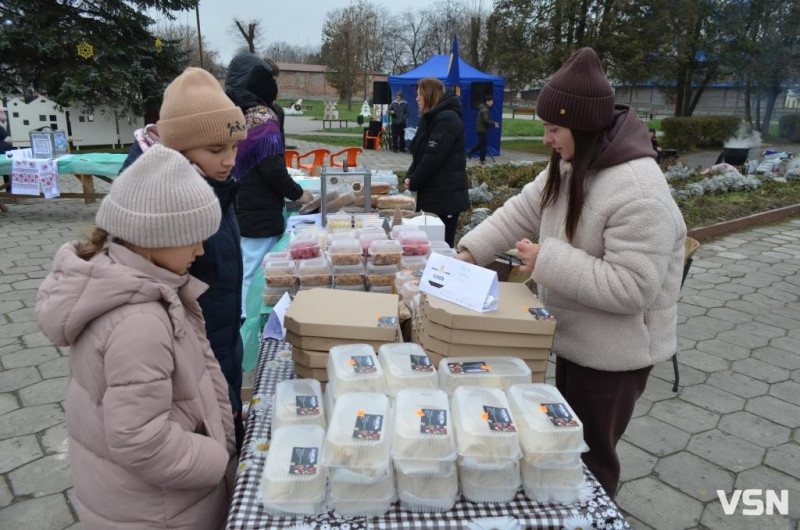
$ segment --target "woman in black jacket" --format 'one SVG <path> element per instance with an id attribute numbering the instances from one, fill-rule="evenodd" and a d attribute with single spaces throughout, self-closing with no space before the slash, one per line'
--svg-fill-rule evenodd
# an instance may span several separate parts
<path id="1" fill-rule="evenodd" d="M 405 182 L 408 189 L 417 192 L 416 210 L 430 212 L 439 216 L 445 225 L 445 241 L 453 247 L 459 214 L 469 207 L 464 131 L 462 120 L 462 107 L 460 99 L 453 91 L 444 92 L 444 86 L 440 80 L 433 78 L 424 78 L 417 84 L 417 101 L 421 118 L 410 149 L 413 157 L 412 163 L 407 172 Z"/>
<path id="2" fill-rule="evenodd" d="M 311 198 L 288 174 L 284 157 L 284 143 L 281 131 L 280 114 L 274 105 L 278 92 L 273 69 L 267 62 L 252 54 L 245 53 L 237 56 L 230 63 L 226 78 L 225 92 L 244 113 L 247 138 L 239 144 L 234 174 L 240 180 L 240 189 L 237 198 L 236 213 L 240 228 L 244 270 L 244 277 L 242 285 L 242 317 L 246 318 L 246 301 L 247 291 L 255 273 L 272 246 L 279 240 L 285 229 L 283 210 L 285 199 L 306 201 Z"/>

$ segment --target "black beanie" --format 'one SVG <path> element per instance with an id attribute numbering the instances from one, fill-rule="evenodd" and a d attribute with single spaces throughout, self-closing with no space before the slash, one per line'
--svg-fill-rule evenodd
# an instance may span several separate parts
<path id="1" fill-rule="evenodd" d="M 605 130 L 612 125 L 615 101 L 614 92 L 604 73 L 596 51 L 587 47 L 577 50 L 548 81 L 542 89 L 536 103 L 536 111 L 543 121 L 577 131 L 594 132 Z"/>

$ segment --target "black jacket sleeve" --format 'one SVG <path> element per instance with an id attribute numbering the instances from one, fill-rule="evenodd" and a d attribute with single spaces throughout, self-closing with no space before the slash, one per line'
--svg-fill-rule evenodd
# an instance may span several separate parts
<path id="1" fill-rule="evenodd" d="M 293 201 L 300 199 L 303 193 L 303 189 L 292 179 L 287 170 L 284 157 L 280 154 L 262 159 L 255 174 L 258 178 L 263 179 L 263 183 L 277 194 Z"/>

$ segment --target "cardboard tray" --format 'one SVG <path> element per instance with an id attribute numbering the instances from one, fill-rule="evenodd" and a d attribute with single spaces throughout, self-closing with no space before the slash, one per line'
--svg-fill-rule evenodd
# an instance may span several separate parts
<path id="1" fill-rule="evenodd" d="M 491 346 L 459 343 L 449 343 L 433 337 L 428 333 L 427 328 L 422 328 L 419 332 L 419 342 L 426 351 L 431 351 L 444 356 L 482 356 L 486 355 L 519 357 L 524 360 L 547 360 L 550 351 L 549 348 L 525 348 L 496 345 Z"/>
<path id="2" fill-rule="evenodd" d="M 534 335 L 519 333 L 504 333 L 489 331 L 480 331 L 449 328 L 443 325 L 432 322 L 423 311 L 422 318 L 422 328 L 432 337 L 448 343 L 469 344 L 473 345 L 510 347 L 519 348 L 543 348 L 548 349 L 552 347 L 555 335 L 549 334 Z"/>
<path id="3" fill-rule="evenodd" d="M 297 348 L 305 350 L 310 350 L 318 352 L 327 352 L 335 346 L 351 344 L 368 344 L 376 350 L 382 345 L 388 342 L 396 342 L 394 341 L 373 341 L 354 338 L 336 338 L 305 336 L 301 336 L 287 330 L 284 340 Z"/>
<path id="4" fill-rule="evenodd" d="M 322 383 L 328 383 L 328 376 L 326 368 L 312 368 L 308 367 L 295 363 L 295 371 L 298 377 L 298 378 L 315 379 Z"/>
<path id="5" fill-rule="evenodd" d="M 477 312 L 433 296 L 423 296 L 420 305 L 428 320 L 452 329 L 484 331 L 538 335 L 554 335 L 556 327 L 556 320 L 537 320 L 527 309 L 544 307 L 525 284 L 517 283 L 499 282 L 499 302 L 497 310 L 483 313 Z"/>
<path id="6" fill-rule="evenodd" d="M 292 348 L 292 358 L 295 363 L 308 368 L 326 368 L 328 353 L 327 351 L 318 351 L 306 350 L 295 347 Z"/>
<path id="7" fill-rule="evenodd" d="M 399 299 L 397 295 L 389 294 L 328 289 L 311 289 L 299 292 L 286 313 L 284 324 L 287 330 L 300 337 L 308 336 L 352 340 L 355 336 L 360 341 L 374 341 L 395 342 L 399 325 L 398 305 Z"/>

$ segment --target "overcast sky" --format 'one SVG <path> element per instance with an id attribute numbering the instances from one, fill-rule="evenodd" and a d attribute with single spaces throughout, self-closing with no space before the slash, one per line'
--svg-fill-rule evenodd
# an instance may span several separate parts
<path id="1" fill-rule="evenodd" d="M 223 64 L 227 64 L 233 56 L 237 48 L 244 44 L 243 39 L 232 32 L 231 27 L 234 17 L 243 20 L 257 19 L 262 21 L 263 35 L 261 46 L 265 47 L 271 42 L 283 41 L 292 45 L 307 46 L 319 46 L 321 42 L 321 34 L 326 12 L 349 5 L 350 0 L 200 0 L 199 6 L 201 30 L 205 42 L 213 49 L 219 52 Z M 404 0 L 394 3 L 372 0 L 375 5 L 387 5 L 388 11 L 393 14 L 406 10 L 418 10 L 431 6 L 431 0 Z M 177 13 L 176 23 L 196 26 L 195 11 Z M 153 17 L 158 21 L 167 22 L 163 17 Z"/>

